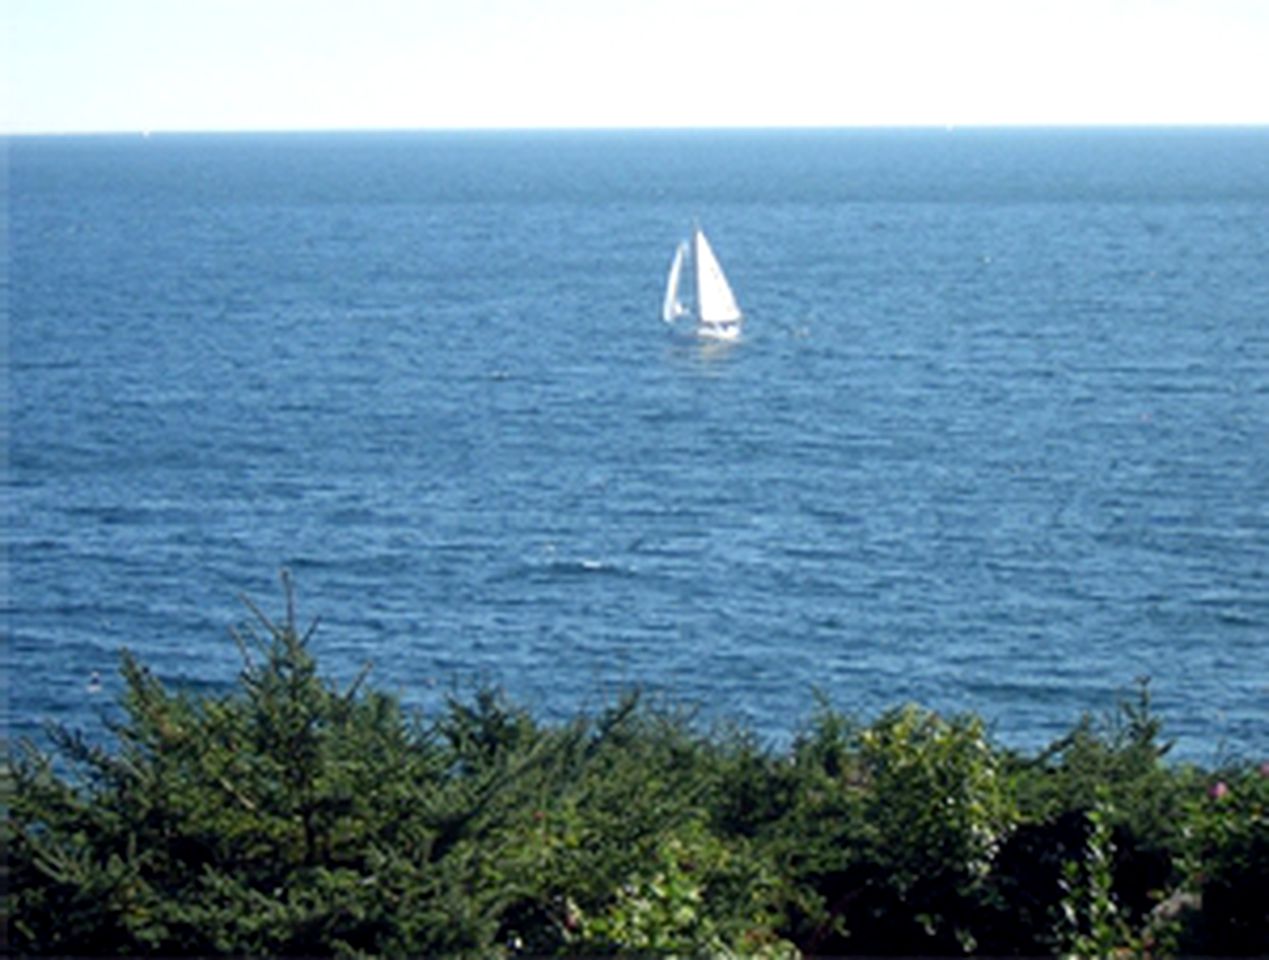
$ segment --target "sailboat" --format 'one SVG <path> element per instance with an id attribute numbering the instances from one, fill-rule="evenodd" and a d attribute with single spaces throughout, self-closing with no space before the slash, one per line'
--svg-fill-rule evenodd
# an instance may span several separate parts
<path id="1" fill-rule="evenodd" d="M 662 313 L 663 320 L 671 325 L 685 317 L 695 320 L 697 336 L 717 340 L 734 340 L 739 338 L 743 316 L 724 272 L 706 236 L 699 225 L 695 225 L 690 240 L 681 241 L 675 251 L 668 274 Z M 689 305 L 685 305 L 682 298 L 685 286 L 689 287 Z M 684 282 L 684 267 L 689 266 L 690 285 Z"/>

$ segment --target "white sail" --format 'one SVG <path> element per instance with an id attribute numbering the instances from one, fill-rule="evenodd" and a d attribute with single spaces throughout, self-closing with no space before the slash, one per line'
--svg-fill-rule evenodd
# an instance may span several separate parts
<path id="1" fill-rule="evenodd" d="M 674 255 L 668 276 L 663 307 L 663 320 L 667 323 L 672 323 L 684 314 L 685 310 L 679 298 L 679 288 L 683 263 L 688 250 L 686 241 L 680 243 Z"/>
<path id="2" fill-rule="evenodd" d="M 698 319 L 701 324 L 733 324 L 740 320 L 742 315 L 726 277 L 705 235 L 698 227 L 695 231 L 695 243 L 696 291 Z"/>
<path id="3" fill-rule="evenodd" d="M 701 228 L 695 226 L 690 239 L 679 242 L 669 269 L 662 309 L 663 320 L 668 324 L 673 324 L 682 317 L 692 315 L 697 336 L 706 339 L 732 341 L 740 338 L 742 314 L 721 266 Z"/>

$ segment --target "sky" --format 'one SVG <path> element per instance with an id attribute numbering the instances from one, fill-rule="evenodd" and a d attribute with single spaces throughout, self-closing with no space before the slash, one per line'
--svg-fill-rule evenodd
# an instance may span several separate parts
<path id="1" fill-rule="evenodd" d="M 1144 124 L 1269 124 L 1269 0 L 0 0 L 1 124 L 6 133 L 374 129 Z"/>

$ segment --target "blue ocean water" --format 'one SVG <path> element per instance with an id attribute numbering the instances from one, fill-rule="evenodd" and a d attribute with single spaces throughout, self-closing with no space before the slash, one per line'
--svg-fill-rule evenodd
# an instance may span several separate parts
<path id="1" fill-rule="evenodd" d="M 314 644 L 328 673 L 345 679 L 373 660 L 372 682 L 427 710 L 448 692 L 493 682 L 546 717 L 573 714 L 636 684 L 781 741 L 809 717 L 814 688 L 861 718 L 903 701 L 986 715 L 998 740 L 1030 749 L 1064 733 L 1085 710 L 1101 715 L 1147 674 L 1177 757 L 1264 756 L 1269 726 L 1269 129 L 330 134 L 19 138 L 9 140 L 10 459 L 7 478 L 6 726 L 31 735 L 46 718 L 93 730 L 111 708 L 118 648 L 130 646 L 166 681 L 212 691 L 228 687 L 241 664 L 227 628 L 245 619 L 240 593 L 280 612 L 279 569 L 293 572 L 302 615 L 322 618 Z M 695 217 L 707 228 L 748 316 L 744 342 L 721 349 L 669 337 L 657 315 L 670 254 Z"/>

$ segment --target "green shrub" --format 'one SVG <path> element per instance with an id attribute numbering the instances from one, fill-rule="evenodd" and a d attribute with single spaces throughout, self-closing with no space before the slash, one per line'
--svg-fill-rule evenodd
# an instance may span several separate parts
<path id="1" fill-rule="evenodd" d="M 278 626 L 260 613 L 257 627 L 241 637 L 244 660 L 240 689 L 230 696 L 197 698 L 170 692 L 128 653 L 123 655 L 125 721 L 112 726 L 119 750 L 109 754 L 64 731 L 53 731 L 60 755 L 78 781 L 56 774 L 52 762 L 27 745 L 12 766 L 13 788 L 7 819 L 11 856 L 10 912 L 14 945 L 40 952 L 165 953 L 305 953 L 379 949 L 391 941 L 384 904 L 401 895 L 383 861 L 403 855 L 426 861 L 452 828 L 436 804 L 444 794 L 444 757 L 432 740 L 408 723 L 392 699 L 322 682 L 288 603 L 288 618 Z"/>
<path id="2" fill-rule="evenodd" d="M 1269 953 L 1263 891 L 1269 884 L 1269 771 L 1247 765 L 1213 773 L 1166 764 L 1146 686 L 1101 727 L 1088 720 L 1032 758 L 992 746 L 974 715 L 946 717 L 909 705 L 862 724 L 820 704 L 788 752 L 765 750 L 743 729 L 705 735 L 682 713 L 654 707 L 633 692 L 594 716 L 546 726 L 493 689 L 450 701 L 431 718 L 406 716 L 395 699 L 365 688 L 365 672 L 346 690 L 320 677 L 286 583 L 286 613 L 277 623 L 258 610 L 237 635 L 244 663 L 238 687 L 224 696 L 194 696 L 167 689 L 129 653 L 122 656 L 124 720 L 111 725 L 111 750 L 55 728 L 51 757 L 27 742 L 10 752 L 3 770 L 7 947 L 16 953 L 174 955 L 665 955 L 927 954 L 1042 955 L 1055 949 L 1073 954 Z"/>
<path id="3" fill-rule="evenodd" d="M 1008 782 L 1000 773 L 998 755 L 987 743 L 982 721 L 968 715 L 947 719 L 913 706 L 890 711 L 865 728 L 822 706 L 812 730 L 794 746 L 792 803 L 786 815 L 770 824 L 765 835 L 772 854 L 789 883 L 786 917 L 788 935 L 807 952 L 908 953 L 922 954 L 970 951 L 976 942 L 972 921 L 998 849 L 1011 830 L 1017 815 Z"/>
<path id="4" fill-rule="evenodd" d="M 1188 954 L 1269 956 L 1269 816 L 1269 764 L 1247 765 L 1215 773 L 1190 792 L 1181 855 L 1186 872 L 1186 891 L 1193 895 L 1189 905 L 1202 907 L 1182 912 L 1181 946 Z"/>
<path id="5" fill-rule="evenodd" d="M 770 939 L 760 906 L 763 873 L 700 826 L 712 786 L 713 748 L 679 719 L 647 708 L 632 694 L 595 718 L 544 729 L 494 691 L 481 691 L 470 704 L 455 700 L 430 725 L 407 719 L 393 699 L 363 690 L 361 677 L 345 692 L 319 677 L 309 646 L 312 633 L 298 630 L 287 584 L 287 616 L 278 624 L 256 609 L 254 624 L 239 636 L 244 662 L 239 688 L 227 696 L 194 698 L 169 691 L 128 653 L 123 658 L 125 720 L 112 727 L 118 748 L 110 753 L 64 731 L 54 731 L 59 765 L 27 743 L 9 763 L 5 839 L 10 852 L 6 905 L 13 948 L 33 953 L 312 955 L 341 954 L 436 955 L 645 949 L 651 942 L 711 950 L 743 937 Z M 643 917 L 630 890 L 661 890 L 670 875 L 678 886 L 648 900 L 655 917 L 675 917 L 689 900 L 694 913 L 672 933 Z"/>

